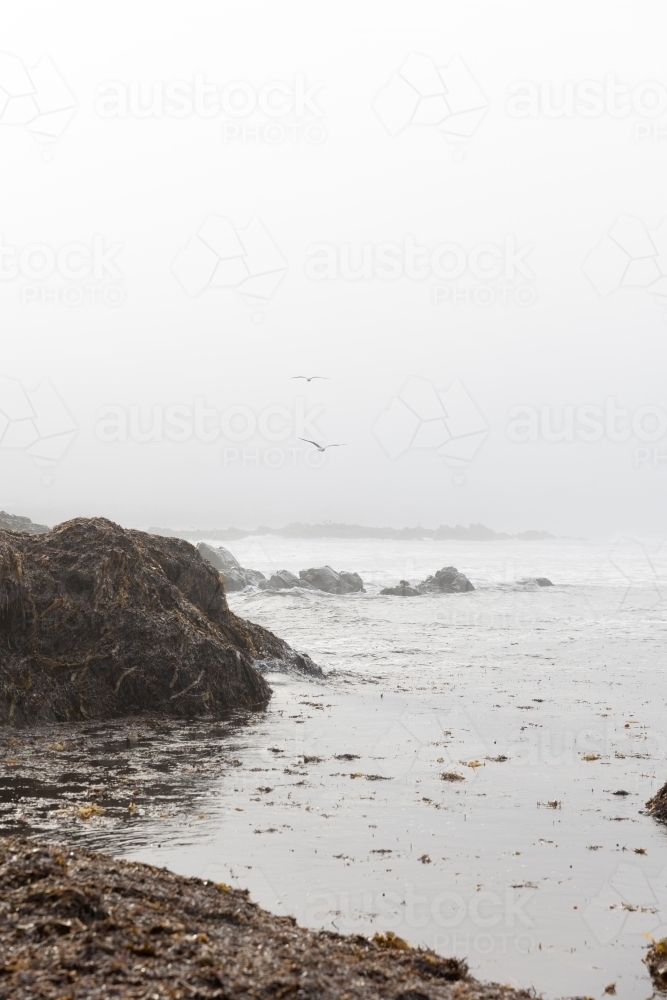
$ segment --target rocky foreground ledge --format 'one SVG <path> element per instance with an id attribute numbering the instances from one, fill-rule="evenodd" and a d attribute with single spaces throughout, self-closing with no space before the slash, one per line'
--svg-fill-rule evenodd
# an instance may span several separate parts
<path id="1" fill-rule="evenodd" d="M 0 725 L 23 726 L 38 723 L 111 718 L 134 714 L 153 714 L 179 717 L 220 716 L 232 709 L 260 709 L 268 703 L 271 691 L 260 670 L 291 669 L 305 673 L 321 673 L 308 657 L 297 653 L 268 630 L 237 617 L 229 610 L 221 577 L 189 542 L 126 529 L 103 518 L 78 518 L 41 533 L 0 530 Z"/>
<path id="2" fill-rule="evenodd" d="M 390 933 L 372 939 L 301 929 L 292 918 L 271 915 L 249 900 L 247 893 L 219 884 L 181 877 L 166 870 L 60 846 L 9 838 L 0 840 L 0 1000 L 100 1000 L 112 997 L 160 1000 L 226 1000 L 248 998 L 304 1000 L 526 1000 L 533 1000 L 535 994 L 498 985 L 482 984 L 468 977 L 466 963 L 414 948 Z"/>

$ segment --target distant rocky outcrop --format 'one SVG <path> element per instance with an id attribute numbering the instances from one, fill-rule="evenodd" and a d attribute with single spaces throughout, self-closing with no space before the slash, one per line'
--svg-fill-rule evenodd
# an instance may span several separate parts
<path id="1" fill-rule="evenodd" d="M 519 584 L 535 585 L 539 587 L 549 587 L 553 586 L 552 581 L 545 577 L 537 577 L 533 578 L 524 578 L 518 581 Z"/>
<path id="2" fill-rule="evenodd" d="M 48 526 L 43 525 L 32 522 L 30 518 L 16 515 L 9 514 L 0 510 L 0 529 L 12 531 L 17 531 L 31 533 L 42 533 L 51 530 Z"/>
<path id="3" fill-rule="evenodd" d="M 473 585 L 467 577 L 453 566 L 449 566 L 440 570 L 417 585 L 417 590 L 421 593 L 435 593 L 440 592 L 444 593 L 465 592 L 474 591 L 475 589 Z"/>
<path id="4" fill-rule="evenodd" d="M 248 586 L 259 586 L 265 579 L 264 574 L 259 571 L 242 567 L 229 550 L 223 547 L 213 547 L 201 541 L 197 547 L 203 558 L 218 570 L 222 577 L 227 591 L 232 592 L 243 590 Z"/>
<path id="5" fill-rule="evenodd" d="M 409 582 L 405 580 L 400 580 L 398 586 L 385 588 L 380 591 L 381 595 L 406 597 L 415 596 L 419 596 L 420 591 L 411 586 Z"/>
<path id="6" fill-rule="evenodd" d="M 530 540 L 555 539 L 549 532 L 531 530 L 516 534 L 497 532 L 481 524 L 457 525 L 453 527 L 442 525 L 436 529 L 419 526 L 402 528 L 382 527 L 371 527 L 354 524 L 330 523 L 311 525 L 296 522 L 281 528 L 260 526 L 255 529 L 241 529 L 234 527 L 223 529 L 192 529 L 176 530 L 165 528 L 149 528 L 150 533 L 186 538 L 190 540 L 207 539 L 231 541 L 246 537 L 273 535 L 280 537 L 309 539 L 314 538 L 335 538 L 348 539 L 369 538 L 407 541 L 424 539 L 474 541 L 498 541 L 511 539 Z"/>
<path id="7" fill-rule="evenodd" d="M 0 531 L 0 725 L 23 725 L 150 713 L 176 717 L 220 716 L 232 709 L 263 708 L 272 694 L 259 670 L 280 669 L 320 674 L 319 668 L 266 629 L 237 617 L 228 607 L 221 577 L 188 542 L 125 529 L 103 518 L 77 518 L 38 535 Z"/>

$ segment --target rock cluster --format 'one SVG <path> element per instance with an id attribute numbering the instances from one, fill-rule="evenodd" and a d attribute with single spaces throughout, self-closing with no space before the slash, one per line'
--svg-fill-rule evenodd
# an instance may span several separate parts
<path id="1" fill-rule="evenodd" d="M 203 558 L 216 568 L 222 577 L 227 591 L 239 591 L 251 585 L 263 590 L 278 591 L 297 588 L 320 591 L 333 594 L 343 594 L 364 592 L 363 581 L 357 573 L 337 572 L 328 566 L 301 570 L 298 577 L 287 569 L 279 570 L 268 579 L 260 571 L 247 569 L 241 566 L 229 550 L 221 546 L 216 548 L 200 541 L 198 548 Z"/>
<path id="2" fill-rule="evenodd" d="M 454 567 L 450 566 L 438 571 L 413 587 L 408 581 L 402 580 L 397 587 L 384 588 L 380 593 L 389 596 L 416 596 L 429 593 L 452 593 L 473 591 L 475 588 L 468 578 Z"/>
<path id="3" fill-rule="evenodd" d="M 268 703 L 271 691 L 258 669 L 293 669 L 304 672 L 319 672 L 313 663 L 264 628 L 237 617 L 229 610 L 221 578 L 189 542 L 125 529 L 103 518 L 78 518 L 40 534 L 0 531 L 0 724 L 21 725 L 150 713 L 181 717 L 223 714 L 234 708 L 261 708 Z"/>
<path id="4" fill-rule="evenodd" d="M 364 592 L 363 582 L 357 573 L 337 572 L 328 566 L 300 570 L 298 578 L 288 570 L 281 570 L 271 576 L 269 580 L 264 581 L 259 584 L 260 589 L 269 590 L 280 590 L 296 588 L 319 591 L 331 594 L 346 594 L 358 592 Z"/>
<path id="5" fill-rule="evenodd" d="M 221 546 L 215 548 L 201 541 L 197 547 L 203 558 L 218 570 L 228 591 L 238 591 L 252 585 L 262 590 L 275 592 L 293 589 L 302 589 L 340 595 L 365 592 L 364 583 L 359 574 L 333 570 L 329 565 L 301 570 L 298 576 L 286 569 L 279 570 L 268 579 L 260 572 L 242 567 L 229 550 Z M 414 586 L 402 579 L 397 586 L 383 589 L 380 594 L 395 596 L 415 596 L 428 593 L 450 593 L 474 591 L 474 587 L 468 578 L 454 567 L 445 567 Z M 544 577 L 534 581 L 542 586 L 551 584 Z"/>

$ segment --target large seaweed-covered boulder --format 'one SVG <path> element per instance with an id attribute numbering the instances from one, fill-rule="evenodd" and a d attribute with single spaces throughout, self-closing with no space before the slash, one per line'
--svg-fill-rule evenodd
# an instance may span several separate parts
<path id="1" fill-rule="evenodd" d="M 229 611 L 221 578 L 189 542 L 125 529 L 103 518 L 78 518 L 39 535 L 0 530 L 0 723 L 20 726 L 42 722 L 114 717 L 145 712 L 184 717 L 208 714 L 220 715 L 233 708 L 259 708 L 267 705 L 271 690 L 257 668 L 289 667 L 306 672 L 319 668 L 264 628 L 241 619 Z"/>

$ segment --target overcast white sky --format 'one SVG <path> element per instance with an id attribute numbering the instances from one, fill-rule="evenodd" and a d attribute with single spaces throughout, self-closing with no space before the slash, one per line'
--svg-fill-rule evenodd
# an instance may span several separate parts
<path id="1" fill-rule="evenodd" d="M 70 516 L 103 514 L 128 525 L 223 526 L 330 520 L 400 525 L 481 521 L 498 530 L 536 528 L 591 537 L 626 531 L 663 537 L 667 475 L 667 226 L 667 65 L 663 56 L 667 14 L 662 2 L 439 2 L 162 3 L 23 3 L 4 7 L 0 68 L 1 256 L 0 507 L 52 523 Z M 319 453 L 299 436 L 343 446 Z M 328 376 L 308 384 L 291 376 Z"/>

